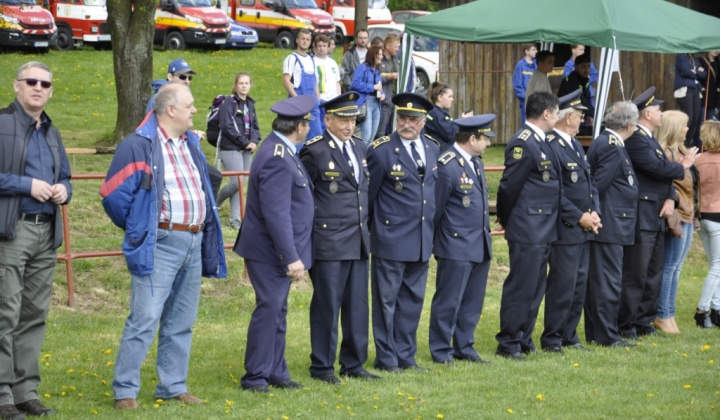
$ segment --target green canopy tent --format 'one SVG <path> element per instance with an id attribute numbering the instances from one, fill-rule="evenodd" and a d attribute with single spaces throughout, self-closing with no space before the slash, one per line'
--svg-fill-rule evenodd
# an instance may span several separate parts
<path id="1" fill-rule="evenodd" d="M 699 13 L 663 0 L 477 0 L 470 3 L 437 12 L 406 22 L 405 29 L 407 33 L 454 41 L 486 43 L 513 43 L 542 41 L 571 44 L 578 43 L 595 47 L 602 47 L 597 97 L 596 118 L 602 116 L 609 86 L 611 58 L 615 50 L 669 53 L 681 53 L 705 51 L 720 49 L 720 19 Z"/>

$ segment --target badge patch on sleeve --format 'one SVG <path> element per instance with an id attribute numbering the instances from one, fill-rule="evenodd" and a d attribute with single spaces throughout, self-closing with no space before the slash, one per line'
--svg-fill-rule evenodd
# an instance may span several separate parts
<path id="1" fill-rule="evenodd" d="M 522 157 L 523 152 L 523 148 L 521 147 L 514 147 L 513 152 L 513 158 L 517 160 L 521 159 Z"/>

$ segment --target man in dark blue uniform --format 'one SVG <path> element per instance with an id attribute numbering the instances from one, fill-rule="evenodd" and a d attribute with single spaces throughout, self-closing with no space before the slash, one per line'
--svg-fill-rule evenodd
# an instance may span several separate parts
<path id="1" fill-rule="evenodd" d="M 439 149 L 437 142 L 421 134 L 425 123 L 425 116 L 433 106 L 426 98 L 411 93 L 400 93 L 393 98 L 397 113 L 397 131 L 388 136 L 382 137 L 372 142 L 367 153 L 370 176 L 369 200 L 370 210 L 372 259 L 371 270 L 373 329 L 376 351 L 375 368 L 391 372 L 398 372 L 402 369 L 420 369 L 415 360 L 417 349 L 416 333 L 423 305 L 429 261 L 432 252 L 433 220 L 435 212 L 435 186 L 437 178 L 437 160 Z"/>
<path id="2" fill-rule="evenodd" d="M 429 347 L 434 362 L 449 364 L 455 359 L 484 363 L 474 348 L 474 332 L 481 316 L 491 258 L 491 243 L 487 188 L 484 173 L 484 166 L 480 157 L 490 143 L 490 137 L 496 136 L 489 125 L 497 118 L 493 113 L 454 120 L 458 129 L 451 147 L 438 158 L 438 179 L 435 193 L 436 211 L 434 219 L 435 230 L 433 252 L 437 260 L 436 291 L 432 301 L 430 317 Z"/>
<path id="3" fill-rule="evenodd" d="M 496 336 L 498 342 L 497 355 L 516 360 L 525 360 L 523 353 L 531 353 L 535 351 L 532 334 L 540 304 L 545 290 L 548 257 L 551 243 L 557 239 L 559 206 L 561 194 L 560 171 L 552 149 L 546 141 L 546 133 L 552 130 L 558 119 L 558 98 L 548 92 L 536 92 L 529 96 L 526 105 L 526 121 L 505 148 L 505 169 L 499 185 L 497 197 L 497 213 L 500 224 L 504 227 L 509 249 L 510 270 L 503 286 L 500 314 L 500 330 Z"/>
<path id="4" fill-rule="evenodd" d="M 661 124 L 662 113 L 659 105 L 664 102 L 654 97 L 655 87 L 652 86 L 632 101 L 637 105 L 639 112 L 637 128 L 626 141 L 626 150 L 634 168 L 638 179 L 639 198 L 637 208 L 637 222 L 635 232 L 635 243 L 625 247 L 623 265 L 622 289 L 618 323 L 621 335 L 628 339 L 636 339 L 640 336 L 657 333 L 652 323 L 656 318 L 660 288 L 663 272 L 663 254 L 666 225 L 665 218 L 671 214 L 677 205 L 677 200 L 673 179 L 684 179 L 685 170 L 692 166 L 698 150 L 694 147 L 690 148 L 683 159 L 682 163 L 677 163 L 667 159 L 662 148 L 652 134 Z"/>
<path id="5" fill-rule="evenodd" d="M 233 250 L 244 258 L 245 266 L 256 295 L 256 305 L 248 329 L 245 363 L 246 373 L 241 379 L 243 389 L 259 392 L 269 392 L 268 384 L 278 388 L 299 388 L 303 386 L 291 380 L 284 356 L 287 307 L 287 299 L 291 283 L 302 278 L 304 271 L 312 266 L 312 229 L 314 217 L 313 185 L 299 158 L 295 153 L 295 146 L 303 142 L 309 129 L 310 113 L 315 105 L 315 98 L 303 94 L 276 103 L 270 109 L 278 115 L 272 124 L 273 131 L 260 145 L 256 151 L 250 174 L 247 201 L 246 217 Z"/>
<path id="6" fill-rule="evenodd" d="M 589 259 L 589 245 L 587 241 L 601 227 L 599 214 L 600 208 L 597 191 L 591 178 L 584 151 L 579 142 L 575 139 L 587 108 L 581 103 L 580 96 L 582 91 L 578 90 L 560 98 L 560 107 L 559 120 L 552 133 L 546 136 L 557 157 L 561 168 L 561 178 L 563 193 L 560 212 L 559 237 L 551 246 L 549 261 L 549 271 L 545 296 L 545 310 L 544 329 L 541 339 L 541 347 L 545 351 L 563 354 L 562 346 L 585 350 L 576 334 L 576 328 L 580 320 L 585 299 Z"/>
<path id="7" fill-rule="evenodd" d="M 622 340 L 618 330 L 617 319 L 621 289 L 623 246 L 634 243 L 638 188 L 637 178 L 625 149 L 624 140 L 634 131 L 638 115 L 637 108 L 632 102 L 617 102 L 610 107 L 606 113 L 603 121 L 606 128 L 592 143 L 587 155 L 588 163 L 600 200 L 603 227 L 596 236 L 591 238 L 589 274 L 585 306 L 585 334 L 587 342 L 594 342 L 598 345 L 620 347 L 634 347 L 635 345 Z"/>
<path id="8" fill-rule="evenodd" d="M 341 375 L 370 379 L 380 379 L 365 370 L 362 365 L 367 361 L 369 318 L 368 291 L 368 262 L 370 251 L 370 241 L 368 229 L 368 193 L 369 177 L 366 158 L 366 147 L 362 140 L 352 137 L 359 109 L 355 103 L 358 93 L 350 91 L 323 104 L 326 128 L 324 134 L 308 141 L 300 152 L 300 157 L 315 188 L 314 257 L 313 266 L 309 271 L 313 286 L 313 297 L 310 305 L 311 359 L 310 373 L 313 378 L 336 385 L 342 383 L 334 374 L 338 335 L 338 317 L 342 311 L 342 341 L 340 353 Z"/>

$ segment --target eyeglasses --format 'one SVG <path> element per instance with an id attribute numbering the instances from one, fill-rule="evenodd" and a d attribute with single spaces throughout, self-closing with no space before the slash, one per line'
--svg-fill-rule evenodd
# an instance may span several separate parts
<path id="1" fill-rule="evenodd" d="M 192 81 L 193 77 L 192 75 L 179 74 L 175 74 L 175 76 L 179 78 L 180 80 L 185 81 L 187 78 L 187 80 Z"/>
<path id="2" fill-rule="evenodd" d="M 41 87 L 45 89 L 49 89 L 52 85 L 52 82 L 48 81 L 44 81 L 32 78 L 27 78 L 23 79 L 19 79 L 16 81 L 20 82 L 24 81 L 27 85 L 33 87 L 40 83 Z"/>
<path id="3" fill-rule="evenodd" d="M 422 120 L 423 122 L 423 118 L 413 118 L 402 116 L 398 116 L 398 124 L 401 125 L 407 124 L 413 127 L 417 126 Z"/>
<path id="4" fill-rule="evenodd" d="M 584 119 L 585 118 L 585 114 L 583 113 L 573 113 L 574 115 L 578 116 L 582 119 Z"/>

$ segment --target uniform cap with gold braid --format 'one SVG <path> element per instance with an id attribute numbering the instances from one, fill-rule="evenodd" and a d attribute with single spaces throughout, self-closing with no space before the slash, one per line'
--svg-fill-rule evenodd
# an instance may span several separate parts
<path id="1" fill-rule="evenodd" d="M 481 134 L 490 137 L 495 137 L 495 133 L 491 129 L 490 125 L 496 118 L 496 114 L 482 114 L 469 117 L 456 119 L 452 122 L 457 125 L 461 131 Z"/>
<path id="2" fill-rule="evenodd" d="M 575 91 L 559 98 L 560 105 L 559 106 L 559 110 L 568 109 L 566 108 L 571 108 L 579 110 L 587 110 L 588 108 L 582 105 L 580 97 L 583 89 L 579 89 Z"/>
<path id="3" fill-rule="evenodd" d="M 358 93 L 354 91 L 349 91 L 332 99 L 320 105 L 320 106 L 325 108 L 327 114 L 332 114 L 341 117 L 357 117 L 360 113 L 359 109 L 356 103 L 359 97 Z"/>
<path id="4" fill-rule="evenodd" d="M 655 98 L 654 94 L 656 89 L 655 86 L 652 86 L 640 94 L 637 98 L 632 101 L 637 107 L 640 112 L 644 109 L 650 106 L 659 105 L 665 102 Z"/>
<path id="5" fill-rule="evenodd" d="M 399 93 L 392 98 L 392 103 L 396 106 L 396 110 L 399 115 L 419 117 L 425 117 L 430 110 L 432 110 L 434 105 L 425 97 L 412 93 Z"/>
<path id="6" fill-rule="evenodd" d="M 300 95 L 288 98 L 278 102 L 271 106 L 271 111 L 277 114 L 279 117 L 287 119 L 297 119 L 314 120 L 314 117 L 310 113 L 315 106 L 316 102 L 315 98 L 309 95 Z"/>

